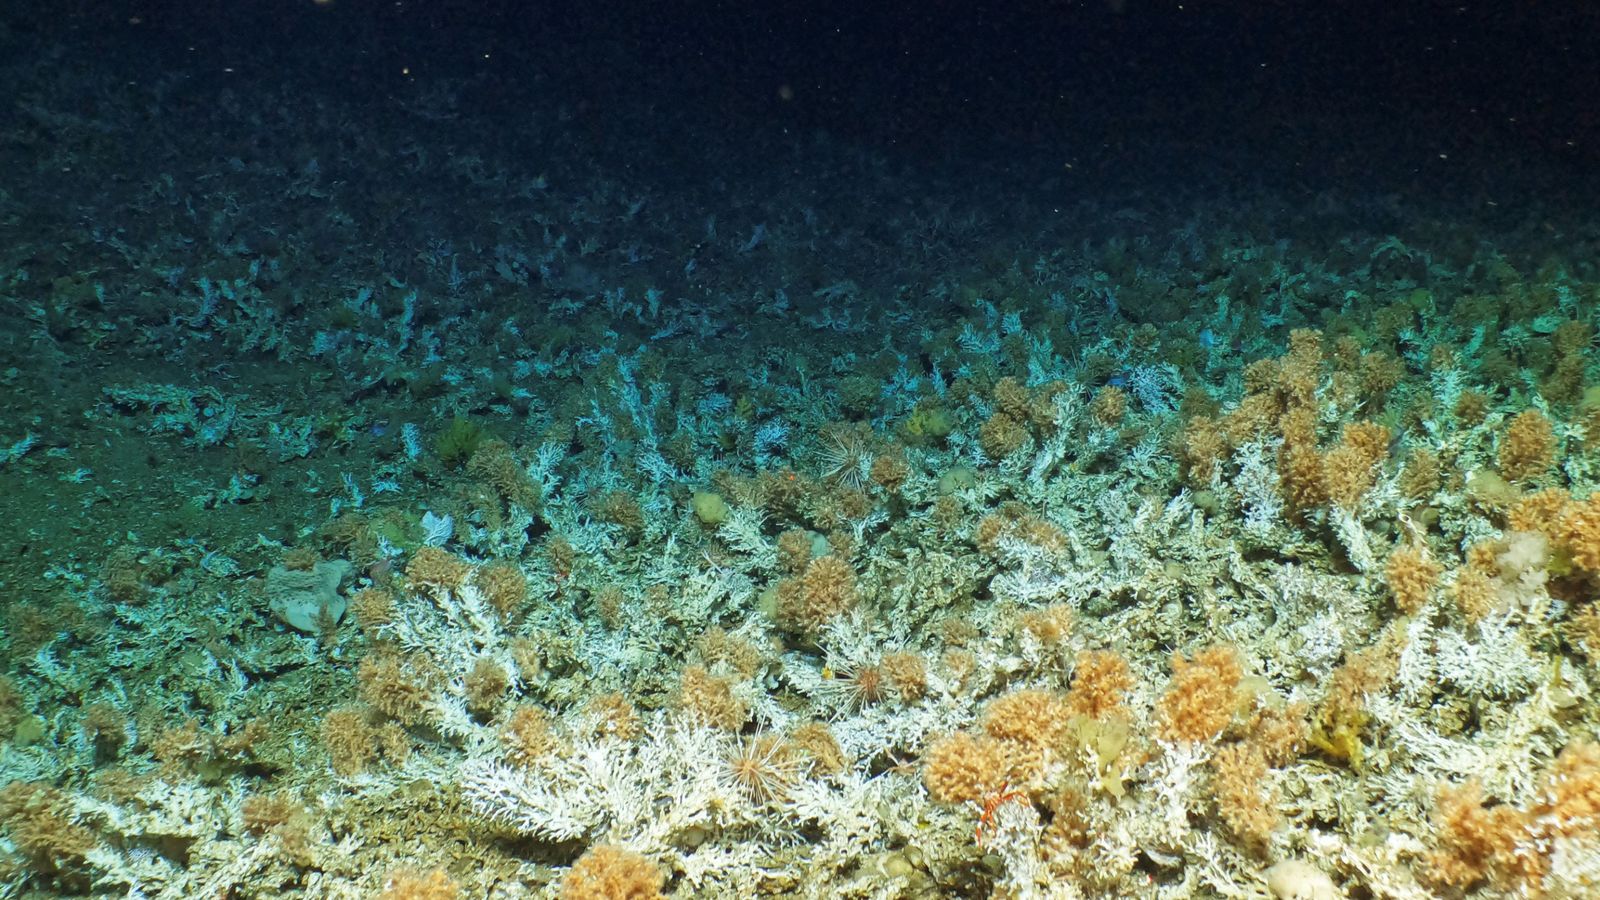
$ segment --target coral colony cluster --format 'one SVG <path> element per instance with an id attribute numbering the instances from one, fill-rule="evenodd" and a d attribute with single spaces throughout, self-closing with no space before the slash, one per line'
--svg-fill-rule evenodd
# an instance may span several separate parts
<path id="1" fill-rule="evenodd" d="M 621 149 L 569 123 L 556 101 L 537 97 L 504 143 L 477 143 L 465 80 L 410 84 L 377 116 L 261 86 L 192 99 L 178 75 L 134 79 L 13 64 L 19 121 L 0 141 L 15 179 L 1 188 L 0 483 L 6 509 L 0 723 L 0 897 L 255 898 L 1265 898 L 1600 897 L 1600 354 L 1600 278 L 1592 228 L 1553 206 L 1475 220 L 1443 198 L 1330 193 L 1294 204 L 1249 183 L 1038 201 L 1036 177 L 968 160 L 954 179 L 818 135 L 696 182 L 608 163 Z M 747 161 L 759 155 L 700 138 L 702 153 Z"/>

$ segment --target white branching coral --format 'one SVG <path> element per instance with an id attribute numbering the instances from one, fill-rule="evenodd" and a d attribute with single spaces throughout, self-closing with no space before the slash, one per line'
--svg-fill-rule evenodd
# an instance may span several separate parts
<path id="1" fill-rule="evenodd" d="M 1456 629 L 1442 629 L 1436 634 L 1434 652 L 1441 681 L 1457 688 L 1466 696 L 1476 698 L 1510 698 L 1522 696 L 1541 678 L 1547 675 L 1548 666 L 1535 660 L 1528 645 L 1525 632 L 1512 625 L 1504 615 L 1483 620 L 1476 627 L 1476 641 Z"/>
<path id="2" fill-rule="evenodd" d="M 830 775 L 808 773 L 780 734 L 770 733 L 747 739 L 664 715 L 651 723 L 642 742 L 610 737 L 585 738 L 553 753 L 536 767 L 515 767 L 486 756 L 468 761 L 457 770 L 462 793 L 479 815 L 521 834 L 551 841 L 577 840 L 624 845 L 650 858 L 673 858 L 692 885 L 728 885 L 750 874 L 767 847 L 789 844 L 802 829 L 813 835 L 805 861 L 807 871 L 844 874 L 859 864 L 861 854 L 884 844 L 899 822 L 916 821 L 921 793 L 915 778 L 905 774 L 871 777 L 857 770 Z M 758 767 L 772 763 L 771 775 L 782 780 L 753 786 L 747 767 Z"/>
<path id="3" fill-rule="evenodd" d="M 778 560 L 777 547 L 762 532 L 766 517 L 758 507 L 737 506 L 733 508 L 718 530 L 720 536 L 727 541 L 730 547 L 746 561 L 746 568 L 769 573 L 777 567 Z"/>
<path id="4" fill-rule="evenodd" d="M 636 744 L 605 736 L 579 741 L 567 750 L 553 754 L 536 768 L 516 768 L 488 758 L 466 762 L 460 775 L 464 795 L 480 814 L 522 833 L 552 840 L 590 839 L 626 844 L 648 854 L 663 852 L 689 829 L 715 830 L 747 819 L 755 807 L 723 774 L 724 761 L 736 750 L 736 739 L 724 731 L 688 725 L 661 717 L 647 730 L 651 738 Z"/>

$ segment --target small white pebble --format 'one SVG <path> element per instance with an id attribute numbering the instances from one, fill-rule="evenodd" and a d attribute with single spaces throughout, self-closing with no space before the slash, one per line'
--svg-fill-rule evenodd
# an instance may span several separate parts
<path id="1" fill-rule="evenodd" d="M 1320 869 L 1299 860 L 1285 860 L 1267 870 L 1267 888 L 1274 900 L 1343 900 L 1343 895 L 1328 875 Z"/>

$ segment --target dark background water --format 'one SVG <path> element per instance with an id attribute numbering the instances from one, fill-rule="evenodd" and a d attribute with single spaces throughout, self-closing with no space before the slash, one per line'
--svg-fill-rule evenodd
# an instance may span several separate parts
<path id="1" fill-rule="evenodd" d="M 223 87 L 242 91 L 286 80 L 357 103 L 430 79 L 467 78 L 465 101 L 510 123 L 526 107 L 561 99 L 577 126 L 632 134 L 643 165 L 668 144 L 806 135 L 819 130 L 913 158 L 948 161 L 967 153 L 1013 156 L 1019 165 L 1145 179 L 1243 170 L 1314 179 L 1451 178 L 1471 185 L 1514 171 L 1576 177 L 1597 161 L 1600 13 L 1593 4 L 1571 2 L 1225 3 L 1124 0 L 1073 2 L 762 3 L 305 2 L 7 4 L 8 48 L 21 55 L 57 48 L 40 65 L 110 67 L 133 79 L 181 69 L 201 93 Z"/>

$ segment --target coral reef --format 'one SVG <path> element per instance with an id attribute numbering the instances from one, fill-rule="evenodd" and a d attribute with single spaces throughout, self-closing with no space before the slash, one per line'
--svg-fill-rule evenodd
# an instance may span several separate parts
<path id="1" fill-rule="evenodd" d="M 474 105 L 497 81 L 413 72 L 361 103 L 288 71 L 282 86 L 209 86 L 208 69 L 26 67 L 0 28 L 0 72 L 18 120 L 0 135 L 0 391 L 0 648 L 0 898 L 456 898 L 1373 898 L 1600 897 L 1600 278 L 1592 210 L 1521 192 L 1310 191 L 1311 173 L 1091 192 L 1073 166 L 963 156 L 915 165 L 787 120 L 777 137 L 630 132 L 553 65 L 510 125 Z M 679 178 L 689 147 L 715 177 Z"/>

